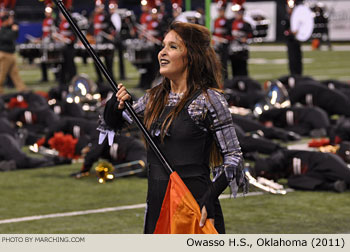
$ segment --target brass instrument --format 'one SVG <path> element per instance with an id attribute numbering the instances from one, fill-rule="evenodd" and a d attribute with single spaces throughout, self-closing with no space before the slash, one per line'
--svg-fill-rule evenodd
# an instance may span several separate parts
<path id="1" fill-rule="evenodd" d="M 96 174 L 98 178 L 98 182 L 100 183 L 104 183 L 108 181 L 112 181 L 114 178 L 114 173 L 113 175 L 114 168 L 112 164 L 106 161 L 103 161 L 99 163 L 95 169 L 96 170 Z"/>

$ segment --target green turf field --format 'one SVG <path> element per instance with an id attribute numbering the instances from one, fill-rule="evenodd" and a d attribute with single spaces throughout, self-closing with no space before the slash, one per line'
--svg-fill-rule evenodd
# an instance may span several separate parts
<path id="1" fill-rule="evenodd" d="M 82 164 L 76 164 L 45 168 L 0 173 L 0 233 L 31 233 L 35 234 L 44 233 L 100 233 L 107 234 L 142 233 L 144 207 L 136 204 L 144 204 L 148 180 L 136 177 L 120 178 L 105 184 L 99 184 L 95 175 L 79 180 L 71 178 L 69 174 L 78 170 Z M 267 194 L 242 198 L 221 200 L 224 214 L 227 233 L 350 233 L 350 191 L 343 193 L 294 191 L 283 196 Z M 331 78 L 350 81 L 350 49 L 341 44 L 341 50 L 335 46 L 333 51 L 304 51 L 304 74 L 312 76 L 319 80 Z M 277 45 L 275 51 L 261 51 L 261 45 L 257 51 L 252 51 L 249 67 L 250 75 L 261 82 L 288 74 L 286 58 L 286 52 L 277 49 L 284 45 Z M 29 86 L 36 90 L 47 90 L 55 84 L 51 74 L 49 83 L 39 83 L 40 77 L 40 69 L 36 64 L 29 65 L 19 58 L 20 74 Z M 140 95 L 141 91 L 134 89 L 138 82 L 138 73 L 134 67 L 127 62 L 127 78 L 124 82 L 135 95 Z M 79 64 L 78 73 L 87 73 L 91 78 L 95 78 L 94 70 L 91 64 L 85 65 Z M 104 212 L 92 213 L 80 212 L 80 215 L 69 214 L 65 217 L 52 215 L 105 208 Z M 121 210 L 108 208 L 134 205 L 133 209 Z M 41 219 L 23 221 L 22 217 L 41 216 Z M 115 70 L 118 79 L 118 69 L 116 63 Z"/>

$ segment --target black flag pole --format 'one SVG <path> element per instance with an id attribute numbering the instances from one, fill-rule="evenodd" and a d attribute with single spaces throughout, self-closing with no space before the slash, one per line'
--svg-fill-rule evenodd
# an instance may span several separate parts
<path id="1" fill-rule="evenodd" d="M 61 0 L 54 0 L 54 1 L 66 19 L 69 23 L 71 27 L 74 32 L 79 38 L 96 64 L 110 84 L 112 89 L 116 92 L 118 91 L 117 85 L 114 79 L 110 75 L 100 59 L 97 55 L 95 51 L 90 44 L 73 19 Z M 145 136 L 146 140 L 156 154 L 160 161 L 169 173 L 172 173 L 173 171 L 169 163 L 159 148 L 155 143 L 151 137 L 150 134 L 144 125 L 138 117 L 135 111 L 132 107 L 129 101 L 125 101 L 125 107 L 138 127 L 142 132 Z"/>

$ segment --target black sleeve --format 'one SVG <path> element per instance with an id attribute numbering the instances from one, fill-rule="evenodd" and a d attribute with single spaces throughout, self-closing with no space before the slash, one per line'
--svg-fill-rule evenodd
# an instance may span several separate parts
<path id="1" fill-rule="evenodd" d="M 107 125 L 115 130 L 119 130 L 123 128 L 124 122 L 122 115 L 123 110 L 118 109 L 119 102 L 117 100 L 115 96 L 115 94 L 113 94 L 113 95 L 107 103 L 104 111 L 104 119 Z"/>
<path id="2" fill-rule="evenodd" d="M 226 188 L 229 184 L 226 177 L 225 172 L 223 172 L 216 180 L 215 182 L 211 183 L 207 191 L 203 196 L 200 201 L 200 209 L 202 209 L 204 205 L 205 207 L 206 205 L 207 214 L 208 214 L 207 218 L 214 218 L 215 214 L 215 201 L 219 196 Z"/>

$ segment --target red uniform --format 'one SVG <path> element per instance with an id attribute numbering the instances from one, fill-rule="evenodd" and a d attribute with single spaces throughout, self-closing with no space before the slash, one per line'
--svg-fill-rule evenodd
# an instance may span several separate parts
<path id="1" fill-rule="evenodd" d="M 252 30 L 251 26 L 246 22 L 242 19 L 235 19 L 232 23 L 232 27 L 231 31 L 232 39 L 235 40 L 235 39 L 239 40 L 243 38 L 251 38 L 253 37 Z"/>
<path id="2" fill-rule="evenodd" d="M 216 19 L 214 23 L 214 28 L 213 35 L 214 35 L 218 37 L 224 38 L 228 38 L 228 34 L 227 23 L 227 19 L 224 17 L 220 17 Z"/>
<path id="3" fill-rule="evenodd" d="M 98 13 L 94 15 L 94 21 L 93 19 L 94 25 L 94 35 L 97 36 L 100 32 L 106 28 L 105 15 L 102 13 Z"/>
<path id="4" fill-rule="evenodd" d="M 72 43 L 75 41 L 75 36 L 73 32 L 70 28 L 70 25 L 68 21 L 66 20 L 62 20 L 59 26 L 59 31 L 62 36 L 66 39 L 69 39 L 71 44 Z"/>
<path id="5" fill-rule="evenodd" d="M 140 23 L 141 25 L 145 25 L 152 20 L 152 19 L 151 15 L 147 12 L 143 12 L 140 17 Z"/>
<path id="6" fill-rule="evenodd" d="M 43 38 L 50 37 L 52 33 L 52 29 L 54 22 L 53 18 L 51 17 L 46 17 L 43 21 L 42 26 L 42 30 L 43 34 L 42 36 Z"/>
<path id="7" fill-rule="evenodd" d="M 147 23 L 147 27 L 146 27 L 148 32 L 154 37 L 160 40 L 161 40 L 161 36 L 159 28 L 159 21 L 157 20 L 151 20 L 151 21 Z"/>

